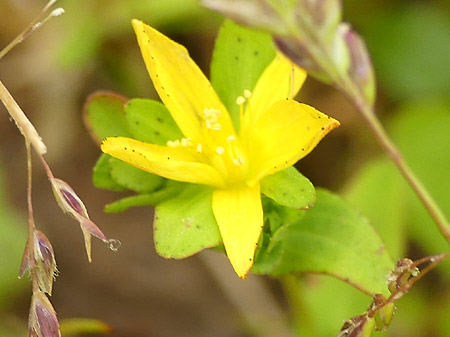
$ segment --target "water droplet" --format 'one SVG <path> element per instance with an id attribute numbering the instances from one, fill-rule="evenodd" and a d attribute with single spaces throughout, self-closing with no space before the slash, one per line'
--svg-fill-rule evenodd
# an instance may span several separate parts
<path id="1" fill-rule="evenodd" d="M 115 252 L 117 252 L 119 249 L 121 245 L 121 242 L 119 240 L 115 239 L 110 239 L 109 241 L 108 239 L 109 249 Z"/>

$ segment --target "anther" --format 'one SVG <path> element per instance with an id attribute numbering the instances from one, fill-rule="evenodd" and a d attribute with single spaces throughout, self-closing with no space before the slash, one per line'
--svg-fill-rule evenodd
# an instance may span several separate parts
<path id="1" fill-rule="evenodd" d="M 245 89 L 244 92 L 244 97 L 248 99 L 252 96 L 252 93 L 247 89 Z"/>
<path id="2" fill-rule="evenodd" d="M 227 142 L 231 143 L 235 141 L 236 139 L 237 138 L 233 135 L 231 135 L 227 137 Z"/>
<path id="3" fill-rule="evenodd" d="M 216 149 L 216 153 L 219 155 L 223 155 L 225 152 L 225 148 L 221 146 L 218 146 Z"/>
<path id="4" fill-rule="evenodd" d="M 181 141 L 181 145 L 185 147 L 188 146 L 192 145 L 192 143 L 190 139 L 188 138 L 182 138 Z"/>
<path id="5" fill-rule="evenodd" d="M 233 164 L 237 166 L 239 166 L 243 165 L 244 161 L 243 159 L 239 157 L 240 158 L 237 158 L 233 159 Z"/>
<path id="6" fill-rule="evenodd" d="M 244 104 L 246 100 L 243 96 L 239 96 L 236 100 L 236 102 L 239 106 L 240 105 Z"/>
<path id="7" fill-rule="evenodd" d="M 211 129 L 215 131 L 219 131 L 223 128 L 222 127 L 220 123 L 214 123 L 213 125 L 212 123 Z"/>
<path id="8" fill-rule="evenodd" d="M 202 153 L 202 144 L 200 143 L 198 143 L 196 147 L 196 151 L 199 153 Z"/>

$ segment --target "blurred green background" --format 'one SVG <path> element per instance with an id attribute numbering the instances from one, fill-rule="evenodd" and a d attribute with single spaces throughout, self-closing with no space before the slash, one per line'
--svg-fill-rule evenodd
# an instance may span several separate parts
<path id="1" fill-rule="evenodd" d="M 103 205 L 117 198 L 117 193 L 96 190 L 91 184 L 91 170 L 100 152 L 82 125 L 81 112 L 86 97 L 97 89 L 109 89 L 130 97 L 157 98 L 140 56 L 130 22 L 132 18 L 142 19 L 186 46 L 195 60 L 207 75 L 215 37 L 223 18 L 204 9 L 194 0 L 62 0 L 57 3 L 66 9 L 66 14 L 50 22 L 0 61 L 0 77 L 36 126 L 49 148 L 47 158 L 56 176 L 69 182 L 83 199 L 92 217 L 109 237 L 121 239 L 123 246 L 116 255 L 95 242 L 93 249 L 93 264 L 87 263 L 78 224 L 62 214 L 54 201 L 44 173 L 36 162 L 34 174 L 34 197 L 36 222 L 53 243 L 60 273 L 55 285 L 52 300 L 60 319 L 75 317 L 90 317 L 103 320 L 114 328 L 113 336 L 256 336 L 241 319 L 228 294 L 214 278 L 214 273 L 200 256 L 181 261 L 165 261 L 157 256 L 153 247 L 150 209 L 135 209 L 119 215 L 107 215 L 102 212 Z M 365 39 L 372 56 L 378 79 L 377 113 L 407 159 L 446 213 L 450 217 L 450 22 L 450 3 L 445 0 L 426 1 L 376 0 L 370 1 L 346 0 L 344 4 L 344 16 Z M 377 229 L 394 259 L 406 256 L 416 258 L 449 250 L 448 246 L 423 208 L 391 164 L 382 154 L 366 126 L 350 104 L 335 90 L 309 78 L 298 98 L 341 121 L 342 126 L 329 136 L 297 167 L 316 185 L 340 192 L 366 215 Z M 4 109 L 0 108 L 0 328 L 0 336 L 24 336 L 30 295 L 29 281 L 17 279 L 26 230 L 26 165 L 23 141 Z M 290 319 L 299 336 L 335 336 L 345 319 L 363 312 L 371 299 L 341 282 L 324 276 L 302 275 L 298 283 L 299 297 L 295 304 L 283 299 L 278 304 L 284 310 L 293 309 Z M 398 311 L 386 336 L 441 337 L 450 336 L 450 263 L 446 262 L 417 284 L 410 293 L 398 302 Z M 27 25 L 46 2 L 35 0 L 0 0 L 0 46 L 4 46 Z M 276 297 L 283 298 L 279 282 L 264 280 Z M 242 301 L 258 305 L 258 294 L 250 291 L 243 295 Z"/>

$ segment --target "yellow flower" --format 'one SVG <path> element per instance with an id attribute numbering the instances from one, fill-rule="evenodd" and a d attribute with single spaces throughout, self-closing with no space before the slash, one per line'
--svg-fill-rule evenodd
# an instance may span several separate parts
<path id="1" fill-rule="evenodd" d="M 238 131 L 233 127 L 229 113 L 218 97 L 208 80 L 190 57 L 186 49 L 140 21 L 133 20 L 133 25 L 147 69 L 158 93 L 182 132 L 185 138 L 170 140 L 166 146 L 145 143 L 124 137 L 108 138 L 102 144 L 102 151 L 142 169 L 167 178 L 184 182 L 213 186 L 212 207 L 230 262 L 239 276 L 244 279 L 253 264 L 255 251 L 263 225 L 263 213 L 260 190 L 260 179 L 293 165 L 300 159 L 308 154 L 329 131 L 338 126 L 339 122 L 319 112 L 311 107 L 288 98 L 298 91 L 306 76 L 305 71 L 295 66 L 279 53 L 261 76 L 252 92 L 247 90 L 235 102 L 240 105 L 240 127 Z"/>

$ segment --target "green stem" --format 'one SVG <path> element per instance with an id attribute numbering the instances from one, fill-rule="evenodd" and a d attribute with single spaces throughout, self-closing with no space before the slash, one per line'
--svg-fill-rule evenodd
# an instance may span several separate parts
<path id="1" fill-rule="evenodd" d="M 316 63 L 321 67 L 323 71 L 335 84 L 340 91 L 343 92 L 361 114 L 383 150 L 397 167 L 400 172 L 418 197 L 438 227 L 445 239 L 450 243 L 450 223 L 441 209 L 421 181 L 410 167 L 403 157 L 399 149 L 391 139 L 377 117 L 372 105 L 365 100 L 364 96 L 359 88 L 351 79 L 347 73 L 342 73 L 335 64 L 333 57 L 330 53 L 326 43 L 315 33 L 316 29 L 305 22 L 298 21 L 294 24 L 290 24 L 289 27 L 292 35 L 299 41 L 302 39 L 308 39 L 309 50 Z M 301 37 L 300 35 L 300 31 L 307 33 Z"/>
<path id="2" fill-rule="evenodd" d="M 338 83 L 340 88 L 354 104 L 365 120 L 380 146 L 387 155 L 397 167 L 400 172 L 418 197 L 438 227 L 441 233 L 448 242 L 450 242 L 450 223 L 441 209 L 429 192 L 405 160 L 401 152 L 389 136 L 376 115 L 373 108 L 363 99 L 360 92 L 348 77 L 341 77 Z"/>

